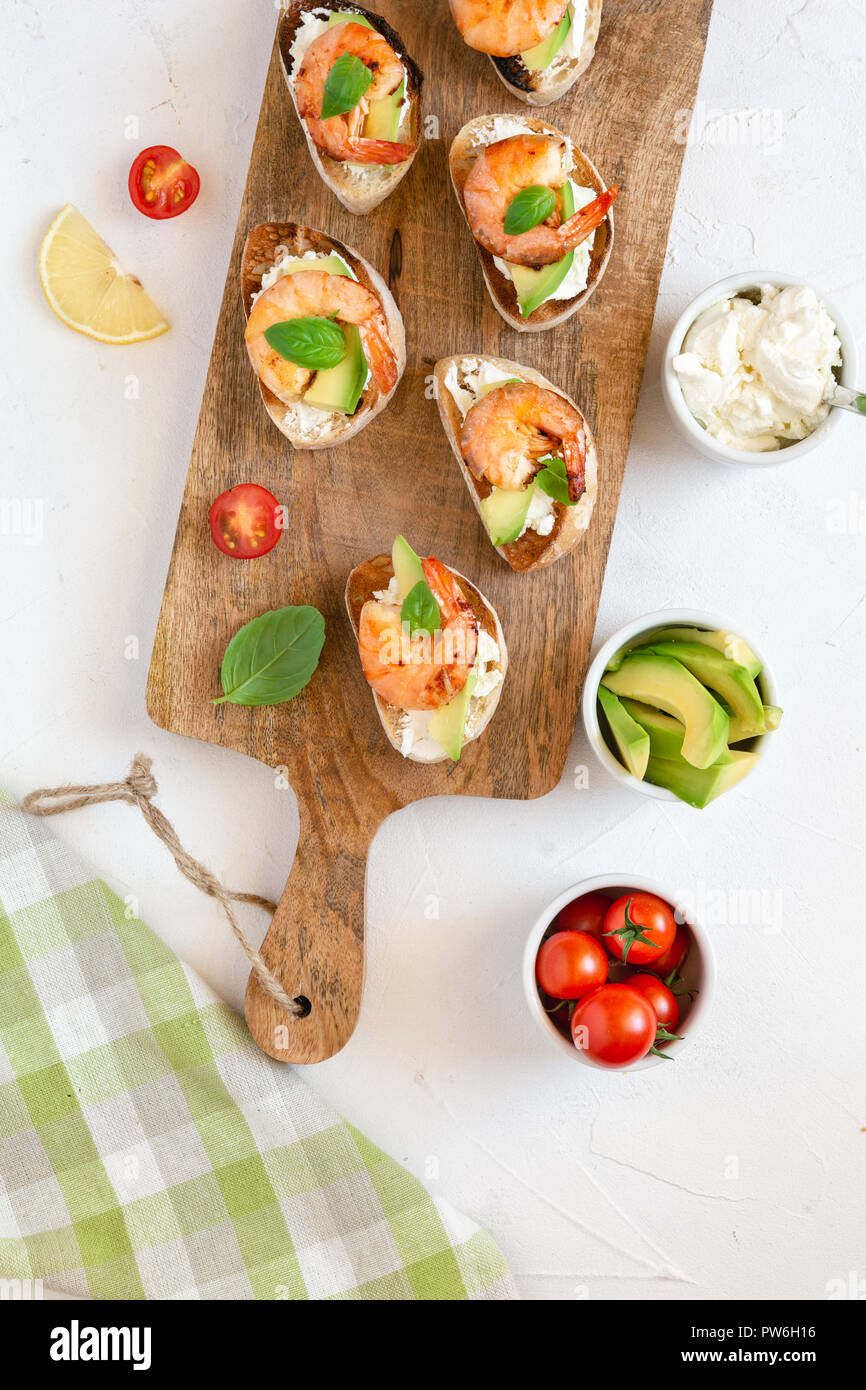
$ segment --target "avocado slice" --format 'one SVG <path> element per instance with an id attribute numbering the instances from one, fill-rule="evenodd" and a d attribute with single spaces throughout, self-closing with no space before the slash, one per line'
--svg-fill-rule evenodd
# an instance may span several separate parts
<path id="1" fill-rule="evenodd" d="M 527 318 L 558 289 L 572 267 L 574 260 L 573 249 L 561 261 L 537 269 L 509 263 L 509 271 L 513 282 L 522 316 Z M 563 221 L 573 215 L 576 210 L 572 183 L 567 180 L 561 190 Z"/>
<path id="2" fill-rule="evenodd" d="M 353 324 L 342 324 L 346 345 L 346 354 L 342 362 L 334 367 L 317 371 L 311 385 L 304 394 L 304 402 L 327 412 L 339 412 L 351 416 L 357 408 L 364 391 L 368 375 L 368 365 L 364 354 L 358 327 Z"/>
<path id="3" fill-rule="evenodd" d="M 373 30 L 373 26 L 367 18 L 359 13 L 343 11 L 338 11 L 329 13 L 328 23 L 328 27 L 332 28 L 341 23 L 351 21 Z"/>
<path id="4" fill-rule="evenodd" d="M 510 543 L 518 539 L 524 527 L 536 485 L 534 481 L 523 490 L 512 490 L 496 488 L 485 498 L 481 500 L 480 507 L 481 514 L 493 545 L 500 546 Z"/>
<path id="5" fill-rule="evenodd" d="M 697 679 L 723 699 L 739 722 L 740 738 L 755 736 L 766 731 L 762 700 L 755 682 L 746 669 L 713 648 L 699 642 L 660 642 L 653 639 L 652 643 L 641 650 L 656 652 L 663 656 L 674 658 L 687 668 Z"/>
<path id="6" fill-rule="evenodd" d="M 598 692 L 598 698 L 605 716 L 621 762 L 632 775 L 639 780 L 643 780 L 650 755 L 650 735 L 631 716 L 615 694 L 600 685 Z"/>
<path id="7" fill-rule="evenodd" d="M 746 669 L 754 680 L 762 671 L 762 664 L 747 643 L 733 633 L 719 630 L 710 631 L 691 627 L 671 628 L 656 631 L 652 636 L 631 646 L 624 647 L 612 657 L 606 668 L 608 670 L 617 670 L 626 654 L 630 651 L 662 642 L 678 641 L 701 642 L 716 649 Z"/>
<path id="8" fill-rule="evenodd" d="M 722 707 L 694 675 L 676 659 L 660 653 L 642 650 L 627 654 L 617 672 L 606 672 L 600 683 L 617 695 L 625 696 L 656 707 L 672 715 L 685 725 L 682 754 L 693 767 L 704 769 L 717 761 L 726 748 L 729 729 L 729 718 Z"/>
<path id="9" fill-rule="evenodd" d="M 392 562 L 398 588 L 401 598 L 405 599 L 418 582 L 425 581 L 425 577 L 422 564 L 419 557 L 401 534 L 395 538 L 392 549 Z"/>
<path id="10" fill-rule="evenodd" d="M 364 135 L 368 138 L 396 142 L 402 113 L 402 105 L 405 95 L 405 78 L 396 91 L 388 96 L 370 103 L 364 126 Z M 328 21 L 328 28 L 350 21 L 360 24 L 375 32 L 374 27 L 366 17 L 358 13 L 346 12 L 331 12 Z"/>
<path id="11" fill-rule="evenodd" d="M 521 54 L 524 65 L 529 71 L 537 71 L 545 69 L 550 65 L 561 49 L 573 25 L 570 4 L 554 32 L 531 49 Z"/>
<path id="12" fill-rule="evenodd" d="M 749 726 L 741 721 L 738 716 L 732 716 L 730 722 L 729 743 L 736 744 L 756 735 L 743 731 Z M 774 732 L 779 728 L 783 712 L 781 708 L 770 705 L 764 705 L 763 710 L 766 733 Z"/>
<path id="13" fill-rule="evenodd" d="M 515 377 L 496 381 L 480 385 L 477 392 L 477 400 L 479 401 L 488 395 L 493 391 L 509 384 L 521 384 L 522 379 Z"/>
<path id="14" fill-rule="evenodd" d="M 621 703 L 628 714 L 648 734 L 651 755 L 668 759 L 676 759 L 682 757 L 682 747 L 685 736 L 685 726 L 678 720 L 660 710 L 623 696 Z"/>
<path id="15" fill-rule="evenodd" d="M 753 679 L 762 671 L 762 664 L 753 651 L 743 639 L 731 632 L 720 630 L 709 631 L 691 627 L 664 629 L 653 634 L 650 640 L 652 645 L 672 641 L 699 642 L 715 648 L 737 664 L 743 666 Z"/>
<path id="16" fill-rule="evenodd" d="M 396 142 L 402 117 L 402 106 L 405 95 L 405 79 L 394 92 L 385 97 L 370 103 L 364 126 L 364 137 L 371 139 Z"/>
<path id="17" fill-rule="evenodd" d="M 686 730 L 679 721 L 664 713 L 649 706 L 624 697 L 622 702 L 628 713 L 649 735 L 651 756 L 667 760 L 677 761 L 682 760 L 682 747 Z M 732 759 L 732 750 L 726 747 L 712 767 L 729 763 Z"/>
<path id="18" fill-rule="evenodd" d="M 672 791 L 681 800 L 694 807 L 701 809 L 744 778 L 753 768 L 758 760 L 758 754 L 733 751 L 728 754 L 728 760 L 714 765 L 705 770 L 696 769 L 683 759 L 666 759 L 650 755 L 646 776 L 648 782 Z"/>
<path id="19" fill-rule="evenodd" d="M 470 671 L 463 689 L 446 705 L 435 711 L 431 717 L 429 727 L 430 736 L 440 745 L 453 762 L 459 762 L 465 737 L 465 732 L 470 702 L 477 680 L 477 670 Z"/>
<path id="20" fill-rule="evenodd" d="M 736 750 L 729 750 L 729 761 L 720 769 L 721 774 L 716 783 L 711 800 L 729 790 L 751 772 L 760 760 L 760 754 Z"/>
<path id="21" fill-rule="evenodd" d="M 285 263 L 283 270 L 285 274 L 293 274 L 314 269 L 322 270 L 329 274 L 340 275 L 345 277 L 349 275 L 349 271 L 341 258 L 333 254 L 325 256 L 316 257 L 315 260 L 299 258 L 294 258 Z"/>

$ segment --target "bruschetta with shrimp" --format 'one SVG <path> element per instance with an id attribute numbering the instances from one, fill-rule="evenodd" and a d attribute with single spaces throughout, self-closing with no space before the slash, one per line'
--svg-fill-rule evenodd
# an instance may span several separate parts
<path id="1" fill-rule="evenodd" d="M 358 644 L 361 671 L 371 689 L 376 709 L 389 742 L 404 757 L 417 763 L 458 762 L 466 745 L 479 738 L 496 712 L 509 662 L 502 627 L 493 606 L 470 581 L 435 557 L 421 559 L 402 536 L 396 537 L 391 555 L 380 554 L 354 568 L 349 577 L 346 590 L 346 605 Z"/>
<path id="2" fill-rule="evenodd" d="M 602 0 L 450 0 L 451 11 L 456 25 L 468 46 L 489 56 L 499 77 L 513 95 L 534 106 L 545 106 L 561 98 L 589 65 L 594 55 L 601 22 Z"/>
<path id="3" fill-rule="evenodd" d="M 297 449 L 320 449 L 348 441 L 368 424 L 388 404 L 407 365 L 403 320 L 386 283 L 376 270 L 354 250 L 324 233 L 295 223 L 268 222 L 251 229 L 242 255 L 241 288 L 246 321 L 245 346 L 269 416 Z"/>
<path id="4" fill-rule="evenodd" d="M 420 143 L 422 73 L 408 55 L 401 39 L 382 17 L 345 0 L 290 0 L 278 28 L 278 45 L 285 78 L 316 169 L 326 184 L 350 213 L 368 214 L 392 192 L 410 168 Z"/>
<path id="5" fill-rule="evenodd" d="M 578 405 L 537 371 L 506 359 L 472 354 L 450 357 L 435 364 L 434 390 L 443 426 L 471 496 L 494 547 L 513 570 L 525 573 L 543 568 L 573 550 L 590 524 L 598 490 L 598 459 L 593 435 Z"/>
<path id="6" fill-rule="evenodd" d="M 585 303 L 600 282 L 610 259 L 614 233 L 612 205 L 619 193 L 618 184 L 606 188 L 597 168 L 567 135 L 536 117 L 501 114 L 475 118 L 462 128 L 451 145 L 449 161 L 453 189 L 474 240 L 488 290 L 497 310 L 510 326 L 521 332 L 543 331 L 563 323 Z"/>

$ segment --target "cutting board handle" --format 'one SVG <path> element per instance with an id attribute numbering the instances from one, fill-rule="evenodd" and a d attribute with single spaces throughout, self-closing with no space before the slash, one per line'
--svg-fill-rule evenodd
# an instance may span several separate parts
<path id="1" fill-rule="evenodd" d="M 253 1038 L 262 1050 L 277 1060 L 305 1065 L 325 1060 L 341 1050 L 355 1029 L 360 1009 L 364 977 L 364 906 L 367 852 L 374 830 L 350 849 L 335 842 L 324 830 L 312 828 L 301 804 L 301 826 L 297 854 L 284 892 L 260 951 L 266 963 L 290 996 L 300 1002 L 306 1011 L 304 1017 L 294 1017 L 266 994 L 254 973 L 249 978 L 245 999 L 245 1015 Z"/>

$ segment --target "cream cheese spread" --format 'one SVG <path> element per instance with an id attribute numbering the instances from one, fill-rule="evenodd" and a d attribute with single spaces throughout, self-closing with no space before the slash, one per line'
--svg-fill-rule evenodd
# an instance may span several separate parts
<path id="1" fill-rule="evenodd" d="M 568 9 L 571 20 L 571 27 L 561 49 L 547 69 L 549 73 L 555 75 L 560 68 L 580 57 L 586 28 L 588 0 L 571 0 Z"/>

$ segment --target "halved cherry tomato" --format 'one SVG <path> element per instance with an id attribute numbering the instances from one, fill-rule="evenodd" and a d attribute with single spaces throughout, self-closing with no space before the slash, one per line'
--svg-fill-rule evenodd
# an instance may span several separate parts
<path id="1" fill-rule="evenodd" d="M 626 982 L 630 988 L 637 990 L 646 998 L 653 1008 L 658 1022 L 669 1030 L 674 1030 L 679 1023 L 680 1011 L 677 1000 L 672 992 L 662 981 L 652 974 L 639 973 L 629 977 Z"/>
<path id="2" fill-rule="evenodd" d="M 219 496 L 211 506 L 209 516 L 211 532 L 214 542 L 221 551 L 232 558 L 243 559 L 257 558 L 266 554 L 274 548 L 282 533 L 280 505 L 275 497 L 264 487 L 254 484 L 243 484 L 228 490 Z"/>
<path id="3" fill-rule="evenodd" d="M 608 971 L 608 956 L 601 944 L 589 934 L 575 931 L 561 931 L 550 936 L 543 942 L 536 960 L 536 978 L 539 985 L 547 994 L 557 999 L 580 999 L 587 991 L 605 983 Z"/>
<path id="4" fill-rule="evenodd" d="M 596 989 L 578 1003 L 572 1016 L 571 1029 L 574 1045 L 590 1059 L 605 1067 L 620 1068 L 638 1061 L 648 1053 L 656 1041 L 657 1021 L 653 1008 L 644 995 L 624 983 L 610 983 Z"/>
<path id="5" fill-rule="evenodd" d="M 128 184 L 130 196 L 137 210 L 152 219 L 161 220 L 177 216 L 187 210 L 195 200 L 201 187 L 198 173 L 175 149 L 165 146 L 153 146 L 141 152 L 133 163 L 129 173 Z"/>
<path id="6" fill-rule="evenodd" d="M 604 941 L 612 956 L 632 965 L 652 965 L 655 959 L 667 950 L 674 940 L 676 932 L 676 923 L 671 906 L 653 894 L 636 892 L 622 897 L 611 905 L 606 916 L 604 930 Z"/>
<path id="7" fill-rule="evenodd" d="M 556 917 L 555 924 L 558 930 L 570 930 L 587 933 L 601 940 L 604 920 L 612 900 L 601 893 L 593 892 L 581 896 L 565 906 Z"/>

